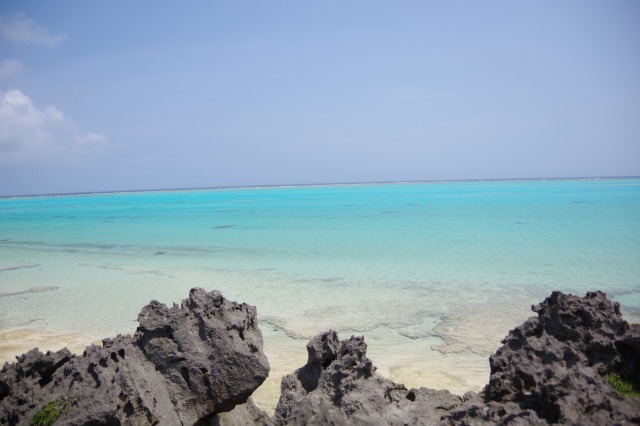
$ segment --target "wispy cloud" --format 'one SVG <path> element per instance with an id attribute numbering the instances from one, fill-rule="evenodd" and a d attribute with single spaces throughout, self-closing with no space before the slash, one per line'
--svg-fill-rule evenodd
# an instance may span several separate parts
<path id="1" fill-rule="evenodd" d="M 10 16 L 4 16 L 0 15 L 0 33 L 4 38 L 13 43 L 20 44 L 30 44 L 48 47 L 53 47 L 58 45 L 67 39 L 67 35 L 63 33 L 55 34 L 51 34 L 47 28 L 38 24 L 33 20 L 21 14 Z"/>
<path id="2" fill-rule="evenodd" d="M 31 99 L 19 90 L 10 90 L 4 93 L 0 92 L 0 164 L 13 164 L 38 161 L 67 164 L 76 161 L 81 161 L 101 151 L 107 144 L 107 139 L 99 133 L 81 131 L 73 121 L 65 116 L 63 112 L 54 106 L 48 106 L 42 109 L 36 108 Z"/>
<path id="3" fill-rule="evenodd" d="M 0 62 L 0 80 L 7 80 L 16 76 L 28 68 L 25 65 L 21 60 L 17 59 L 7 59 Z"/>

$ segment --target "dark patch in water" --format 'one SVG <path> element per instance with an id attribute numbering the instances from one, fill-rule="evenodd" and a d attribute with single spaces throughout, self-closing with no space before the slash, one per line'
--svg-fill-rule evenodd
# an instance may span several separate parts
<path id="1" fill-rule="evenodd" d="M 163 251 L 159 251 L 155 253 L 153 254 L 155 255 L 163 255 L 166 253 Z"/>
<path id="2" fill-rule="evenodd" d="M 212 229 L 226 229 L 235 227 L 237 225 L 222 225 L 220 226 L 212 227 Z"/>
<path id="3" fill-rule="evenodd" d="M 24 294 L 35 293 L 50 291 L 52 291 L 58 289 L 58 287 L 52 286 L 42 286 L 40 287 L 35 287 L 27 289 L 22 291 L 12 292 L 0 293 L 0 297 L 6 297 Z"/>
<path id="4" fill-rule="evenodd" d="M 413 335 L 408 333 L 403 333 L 405 332 L 398 331 L 398 334 L 402 336 L 411 340 L 417 340 L 423 338 L 425 337 Z"/>
<path id="5" fill-rule="evenodd" d="M 393 214 L 397 212 L 393 211 L 384 211 L 381 213 L 386 214 Z"/>
<path id="6" fill-rule="evenodd" d="M 23 265 L 7 266 L 9 267 L 0 268 L 0 272 L 10 271 L 15 270 L 23 269 L 32 268 L 40 266 L 39 264 L 21 264 Z"/>

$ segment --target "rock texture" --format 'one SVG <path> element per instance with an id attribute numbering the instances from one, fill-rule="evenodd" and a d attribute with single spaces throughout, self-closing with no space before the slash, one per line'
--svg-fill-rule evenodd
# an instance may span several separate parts
<path id="1" fill-rule="evenodd" d="M 375 368 L 366 356 L 366 345 L 362 337 L 353 337 L 339 342 L 336 332 L 330 331 L 316 337 L 307 344 L 308 363 L 293 374 L 283 378 L 281 386 L 281 396 L 272 422 L 276 425 L 340 425 L 344 424 L 391 425 L 437 424 L 443 414 L 463 403 L 464 399 L 445 391 L 437 391 L 424 388 L 407 390 L 404 386 L 374 375 Z"/>
<path id="2" fill-rule="evenodd" d="M 44 354 L 35 349 L 19 357 L 17 363 L 5 364 L 0 375 L 0 425 L 28 424 L 38 410 L 51 401 L 57 401 L 63 412 L 56 425 L 148 425 L 346 425 L 615 425 L 640 424 L 640 397 L 624 397 L 608 384 L 607 377 L 616 373 L 638 388 L 640 384 L 640 325 L 630 325 L 621 318 L 619 304 L 608 300 L 603 292 L 588 293 L 584 298 L 555 292 L 532 310 L 538 314 L 510 332 L 497 353 L 490 357 L 491 372 L 488 385 L 478 394 L 471 392 L 462 397 L 426 388 L 412 389 L 375 375 L 375 368 L 367 356 L 363 336 L 340 341 L 334 331 L 320 334 L 308 343 L 308 364 L 282 380 L 280 399 L 274 416 L 270 419 L 247 398 L 266 378 L 269 368 L 262 350 L 262 337 L 257 325 L 255 308 L 225 300 L 220 293 L 194 289 L 182 304 L 171 308 L 154 301 L 139 313 L 140 325 L 135 335 L 105 339 L 102 347 L 90 345 L 82 356 L 75 356 L 65 349 Z"/>
<path id="3" fill-rule="evenodd" d="M 526 424 L 614 425 L 619 424 L 640 424 L 640 398 L 622 396 L 607 383 L 606 376 L 618 374 L 638 386 L 640 382 L 640 325 L 631 325 L 622 319 L 619 304 L 608 300 L 603 292 L 588 292 L 584 298 L 555 292 L 540 304 L 531 308 L 538 316 L 529 319 L 522 325 L 511 331 L 496 354 L 490 357 L 490 380 L 484 391 L 485 404 L 468 404 L 444 417 L 449 424 L 485 424 L 508 423 L 516 419 L 527 419 Z"/>
<path id="4" fill-rule="evenodd" d="M 281 395 L 272 423 L 276 425 L 338 424 L 397 425 L 543 425 L 547 424 L 592 425 L 640 424 L 640 398 L 622 396 L 607 383 L 606 376 L 617 374 L 640 386 L 640 325 L 630 325 L 622 319 L 618 304 L 608 300 L 603 292 L 588 293 L 584 298 L 555 292 L 532 310 L 538 314 L 511 331 L 496 354 L 490 357 L 491 374 L 489 383 L 479 395 L 471 392 L 462 397 L 425 388 L 408 390 L 403 386 L 374 375 L 375 368 L 366 356 L 366 344 L 361 336 L 339 341 L 335 332 L 324 333 L 313 339 L 307 346 L 309 357 L 305 366 L 282 380 Z"/>
<path id="5" fill-rule="evenodd" d="M 0 425 L 28 425 L 36 413 L 48 402 L 59 401 L 65 408 L 56 425 L 152 425 L 190 425 L 209 422 L 216 414 L 232 409 L 235 405 L 244 403 L 253 391 L 266 379 L 269 369 L 266 357 L 262 351 L 262 336 L 257 324 L 256 309 L 251 306 L 228 301 L 217 290 L 209 293 L 202 289 L 192 289 L 187 300 L 171 308 L 154 301 L 144 307 L 138 318 L 140 325 L 133 336 L 121 336 L 103 341 L 103 346 L 88 346 L 82 356 L 75 356 L 65 349 L 44 354 L 35 349 L 19 357 L 16 363 L 5 364 L 0 375 Z"/>

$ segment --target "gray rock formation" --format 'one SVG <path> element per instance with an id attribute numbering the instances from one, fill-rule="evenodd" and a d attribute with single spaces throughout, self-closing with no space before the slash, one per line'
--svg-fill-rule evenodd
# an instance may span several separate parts
<path id="1" fill-rule="evenodd" d="M 443 414 L 463 403 L 464 399 L 445 391 L 438 391 L 424 388 L 407 390 L 404 386 L 374 375 L 375 368 L 366 356 L 366 345 L 362 337 L 352 337 L 347 340 L 339 341 L 336 332 L 330 331 L 314 338 L 307 346 L 309 356 L 307 364 L 293 374 L 283 378 L 281 386 L 281 396 L 272 422 L 276 425 L 340 425 L 344 424 L 381 425 L 398 425 L 437 424 Z"/>
<path id="2" fill-rule="evenodd" d="M 485 404 L 466 404 L 446 416 L 447 423 L 477 425 L 502 423 L 507 424 L 515 419 L 527 419 L 525 424 L 611 425 L 620 424 L 640 424 L 640 398 L 622 396 L 608 384 L 606 378 L 615 373 L 638 386 L 640 382 L 640 325 L 631 325 L 622 319 L 619 304 L 608 300 L 603 292 L 588 292 L 584 298 L 555 292 L 540 304 L 531 308 L 538 316 L 529 319 L 522 325 L 511 331 L 496 354 L 490 357 L 490 380 L 484 391 Z"/>
<path id="3" fill-rule="evenodd" d="M 638 386 L 640 382 L 640 325 L 630 325 L 622 319 L 618 303 L 607 300 L 603 292 L 589 293 L 583 298 L 555 292 L 532 310 L 539 314 L 510 332 L 503 342 L 504 346 L 490 358 L 491 372 L 489 383 L 479 395 L 471 392 L 462 397 L 425 388 L 407 390 L 404 386 L 373 375 L 375 369 L 366 355 L 366 346 L 362 337 L 339 341 L 335 332 L 324 333 L 313 339 L 307 346 L 309 357 L 305 366 L 282 380 L 281 396 L 272 422 L 276 425 L 366 424 L 371 425 L 543 425 L 547 424 L 592 425 L 640 424 L 640 398 L 622 396 L 607 383 L 606 376 L 617 374 Z"/>
<path id="4" fill-rule="evenodd" d="M 140 325 L 134 336 L 121 336 L 103 341 L 103 346 L 88 346 L 82 356 L 75 356 L 65 349 L 44 354 L 35 349 L 19 357 L 16 363 L 5 364 L 0 375 L 0 425 L 27 425 L 48 402 L 57 401 L 63 413 L 55 425 L 189 425 L 205 423 L 216 415 L 245 402 L 250 395 L 268 376 L 269 366 L 262 349 L 262 336 L 257 324 L 256 309 L 251 306 L 228 301 L 217 291 L 208 293 L 202 289 L 192 289 L 187 300 L 170 308 L 155 301 L 144 307 L 138 318 Z"/>
<path id="5" fill-rule="evenodd" d="M 0 425 L 28 424 L 47 402 L 56 401 L 63 413 L 56 424 L 131 425 L 159 424 L 174 425 L 373 425 L 607 425 L 640 424 L 640 397 L 624 397 L 609 385 L 607 377 L 616 374 L 638 387 L 640 383 L 640 325 L 630 325 L 622 319 L 619 306 L 600 292 L 589 293 L 583 298 L 556 292 L 532 309 L 538 314 L 510 332 L 495 355 L 490 357 L 491 372 L 488 384 L 480 394 L 469 392 L 462 397 L 426 388 L 410 389 L 374 374 L 375 368 L 366 355 L 366 345 L 362 336 L 340 341 L 333 330 L 318 336 L 308 343 L 308 364 L 282 380 L 281 396 L 274 416 L 270 419 L 247 398 L 265 380 L 269 368 L 262 350 L 262 337 L 257 325 L 255 308 L 225 300 L 220 293 L 194 289 L 180 307 L 169 308 L 154 301 L 140 312 L 136 335 L 104 340 L 104 346 L 89 346 L 81 357 L 64 350 L 43 354 L 35 349 L 19 357 L 17 364 L 5 364 L 0 375 Z"/>

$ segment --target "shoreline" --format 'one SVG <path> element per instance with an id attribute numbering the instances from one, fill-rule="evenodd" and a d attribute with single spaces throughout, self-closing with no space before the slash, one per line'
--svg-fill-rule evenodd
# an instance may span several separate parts
<path id="1" fill-rule="evenodd" d="M 17 327 L 0 329 L 0 365 L 4 365 L 5 362 L 12 363 L 16 361 L 16 357 L 25 353 L 34 348 L 37 348 L 45 353 L 50 350 L 57 351 L 65 347 L 75 354 L 82 354 L 85 348 L 92 344 L 101 343 L 101 339 L 96 339 L 89 336 L 76 333 L 71 333 L 46 329 L 42 327 L 33 328 Z"/>
<path id="2" fill-rule="evenodd" d="M 500 341 L 512 329 L 526 319 L 517 317 L 498 315 L 491 319 L 484 315 L 473 315 L 441 323 L 441 327 L 446 327 L 446 333 L 409 340 L 392 329 L 379 327 L 363 332 L 348 330 L 337 331 L 344 337 L 365 335 L 369 353 L 377 368 L 376 375 L 403 384 L 408 388 L 424 387 L 447 390 L 456 395 L 463 395 L 469 391 L 479 392 L 488 382 L 490 373 L 488 355 L 495 352 L 500 346 Z M 252 397 L 256 405 L 270 415 L 274 412 L 281 393 L 280 384 L 283 377 L 304 366 L 307 361 L 306 345 L 309 339 L 305 337 L 294 338 L 287 335 L 285 330 L 273 326 L 267 322 L 259 322 L 264 344 L 263 349 L 270 363 L 271 370 L 266 380 L 254 393 Z M 60 350 L 65 347 L 75 354 L 81 355 L 87 346 L 94 344 L 102 346 L 102 339 L 113 336 L 96 336 L 53 329 L 39 325 L 34 327 L 19 326 L 0 329 L 0 364 L 16 362 L 16 357 L 36 347 L 43 352 Z M 481 330 L 485 332 L 492 327 L 495 333 L 479 348 L 471 343 Z M 629 323 L 639 322 L 633 311 L 624 316 Z M 505 324 L 505 328 L 495 327 L 495 322 Z M 122 334 L 133 334 L 137 329 L 133 328 Z"/>
<path id="3" fill-rule="evenodd" d="M 435 351 L 406 351 L 400 338 L 392 344 L 398 349 L 394 355 L 384 348 L 390 344 L 381 346 L 375 343 L 380 338 L 375 331 L 363 334 L 368 338 L 368 351 L 377 368 L 376 375 L 403 384 L 409 388 L 426 387 L 449 390 L 453 394 L 462 395 L 468 391 L 478 391 L 488 383 L 489 373 L 488 359 L 479 355 L 453 353 L 445 354 Z M 268 414 L 273 415 L 281 392 L 280 385 L 283 377 L 304 366 L 307 361 L 306 338 L 293 339 L 280 330 L 275 331 L 262 324 L 262 329 L 264 344 L 263 350 L 269 360 L 271 369 L 268 377 L 252 396 L 254 403 Z M 59 350 L 66 347 L 72 354 L 81 355 L 87 346 L 93 344 L 101 346 L 103 341 L 90 336 L 39 327 L 33 328 L 15 327 L 0 330 L 0 365 L 15 363 L 17 357 L 36 347 L 43 352 Z M 347 331 L 340 333 L 345 336 L 350 335 Z"/>
<path id="4" fill-rule="evenodd" d="M 361 335 L 340 340 L 337 332 L 329 330 L 314 337 L 305 345 L 309 355 L 305 364 L 300 341 L 289 339 L 278 329 L 265 330 L 266 343 L 258 324 L 256 307 L 224 299 L 220 292 L 194 288 L 182 304 L 171 307 L 154 301 L 142 308 L 136 334 L 103 339 L 103 345 L 89 346 L 82 355 L 72 355 L 68 348 L 44 354 L 35 348 L 19 358 L 16 363 L 4 365 L 0 379 L 2 403 L 1 423 L 16 424 L 36 417 L 52 403 L 64 407 L 65 424 L 105 423 L 109 418 L 133 424 L 195 424 L 217 417 L 220 425 L 277 425 L 323 423 L 348 424 L 352 420 L 368 424 L 426 424 L 501 424 L 518 418 L 522 424 L 625 424 L 636 419 L 640 409 L 640 383 L 636 355 L 640 349 L 640 325 L 630 325 L 620 314 L 619 304 L 606 298 L 602 291 L 588 292 L 582 297 L 556 291 L 530 310 L 537 314 L 511 330 L 488 360 L 491 372 L 487 377 L 482 366 L 460 361 L 470 354 L 430 352 L 437 361 L 420 355 L 410 363 L 402 346 L 394 346 L 396 356 L 374 363 L 375 332 L 369 345 Z M 40 342 L 77 343 L 78 336 L 15 328 L 0 334 L 6 351 Z M 463 386 L 466 391 L 474 377 L 485 386 L 477 392 L 472 390 L 462 395 L 434 387 L 433 373 L 446 376 L 446 387 Z M 390 377 L 407 374 L 419 383 L 391 381 Z M 462 371 L 459 381 L 451 371 Z M 576 401 L 576 390 L 586 397 Z M 593 363 L 594 349 L 600 357 Z"/>

